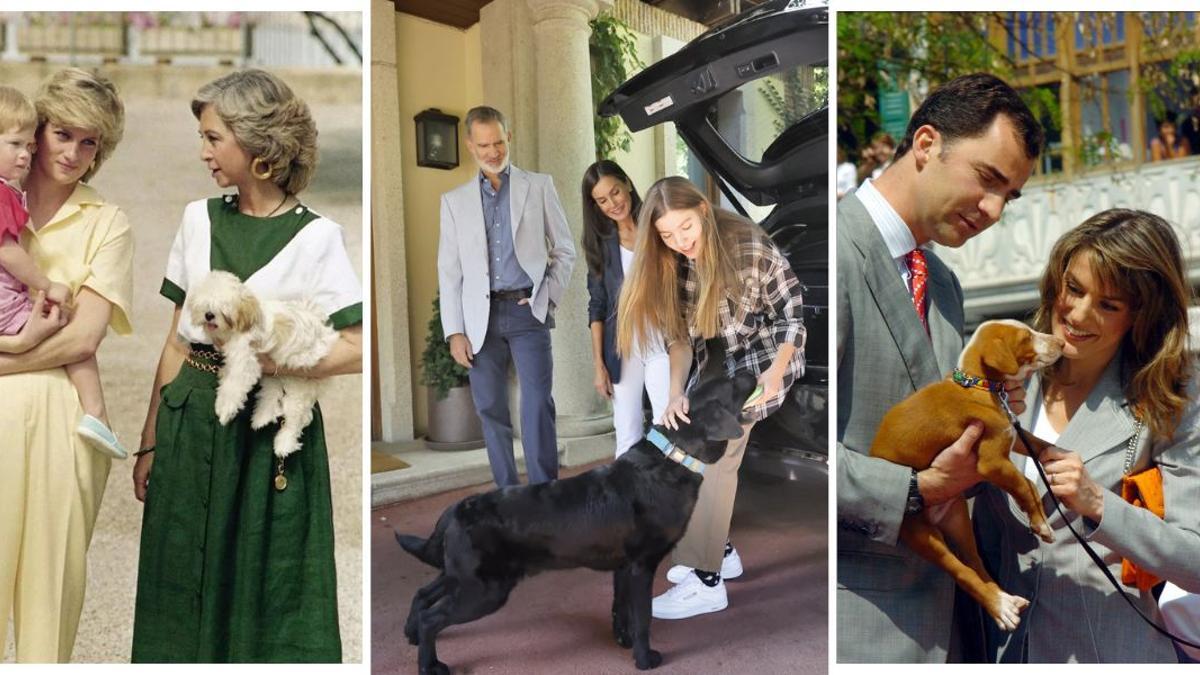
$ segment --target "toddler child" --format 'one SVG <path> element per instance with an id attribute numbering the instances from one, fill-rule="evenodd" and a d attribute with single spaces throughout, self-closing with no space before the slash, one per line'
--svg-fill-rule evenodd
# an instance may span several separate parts
<path id="1" fill-rule="evenodd" d="M 68 286 L 51 280 L 39 269 L 35 261 L 20 245 L 19 236 L 29 218 L 21 184 L 32 168 L 37 116 L 35 108 L 22 93 L 11 87 L 0 85 L 0 352 L 17 353 L 30 348 L 15 339 L 30 318 L 33 304 L 29 294 L 34 291 L 44 295 L 46 302 L 57 305 L 64 311 L 69 307 L 72 294 Z M 76 430 L 94 449 L 123 460 L 128 454 L 109 428 L 96 358 L 92 358 L 65 366 L 66 374 L 77 392 L 84 414 Z"/>

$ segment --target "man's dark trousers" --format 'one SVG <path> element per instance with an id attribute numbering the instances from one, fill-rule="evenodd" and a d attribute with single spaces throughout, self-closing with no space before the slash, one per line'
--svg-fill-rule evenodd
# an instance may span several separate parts
<path id="1" fill-rule="evenodd" d="M 554 403 L 552 397 L 552 365 L 550 327 L 534 318 L 529 304 L 519 304 L 518 299 L 493 299 L 490 303 L 488 326 L 484 343 L 474 358 L 469 374 L 473 399 L 481 421 L 490 464 L 495 482 L 500 487 L 520 484 L 513 449 L 513 436 L 507 391 L 507 379 L 510 360 L 515 366 L 520 388 L 520 414 L 524 454 L 530 483 L 546 482 L 557 477 L 558 465 Z"/>

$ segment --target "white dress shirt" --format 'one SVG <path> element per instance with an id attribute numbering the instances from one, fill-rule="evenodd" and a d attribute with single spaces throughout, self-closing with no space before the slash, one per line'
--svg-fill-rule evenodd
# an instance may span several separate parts
<path id="1" fill-rule="evenodd" d="M 873 185 L 871 179 L 866 179 L 855 193 L 866 209 L 879 231 L 896 265 L 897 270 L 910 294 L 912 293 L 912 275 L 905 257 L 918 246 L 911 230 L 896 211 Z"/>

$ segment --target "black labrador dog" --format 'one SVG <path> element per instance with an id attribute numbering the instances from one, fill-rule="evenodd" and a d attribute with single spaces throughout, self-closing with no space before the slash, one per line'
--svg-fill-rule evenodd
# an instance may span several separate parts
<path id="1" fill-rule="evenodd" d="M 397 534 L 400 546 L 422 561 L 442 570 L 436 579 L 416 592 L 404 631 L 410 643 L 418 646 L 419 672 L 423 675 L 445 675 L 450 669 L 437 659 L 435 642 L 439 632 L 448 626 L 476 620 L 500 609 L 521 578 L 544 570 L 581 567 L 614 572 L 613 631 L 619 646 L 633 649 L 636 666 L 642 670 L 658 667 L 663 657 L 648 645 L 653 572 L 683 535 L 697 500 L 702 474 L 685 466 L 697 460 L 707 465 L 721 459 L 728 441 L 742 436 L 741 408 L 757 384 L 754 375 L 740 371 L 732 380 L 726 377 L 719 359 L 713 358 L 688 397 L 690 422 L 673 431 L 656 425 L 650 436 L 674 444 L 670 457 L 650 440 L 641 441 L 615 461 L 579 475 L 542 484 L 507 487 L 465 498 L 442 513 L 429 539 Z"/>

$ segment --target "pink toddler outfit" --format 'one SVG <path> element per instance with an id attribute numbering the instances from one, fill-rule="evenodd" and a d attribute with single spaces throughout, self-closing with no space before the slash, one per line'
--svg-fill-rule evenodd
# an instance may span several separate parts
<path id="1" fill-rule="evenodd" d="M 10 274 L 7 270 L 0 267 L 0 335 L 13 335 L 19 332 L 28 320 L 32 309 L 32 302 L 23 283 Z M 28 219 L 28 214 L 24 202 L 23 194 L 5 181 L 0 180 L 0 243 L 9 238 L 19 242 L 20 234 Z"/>

